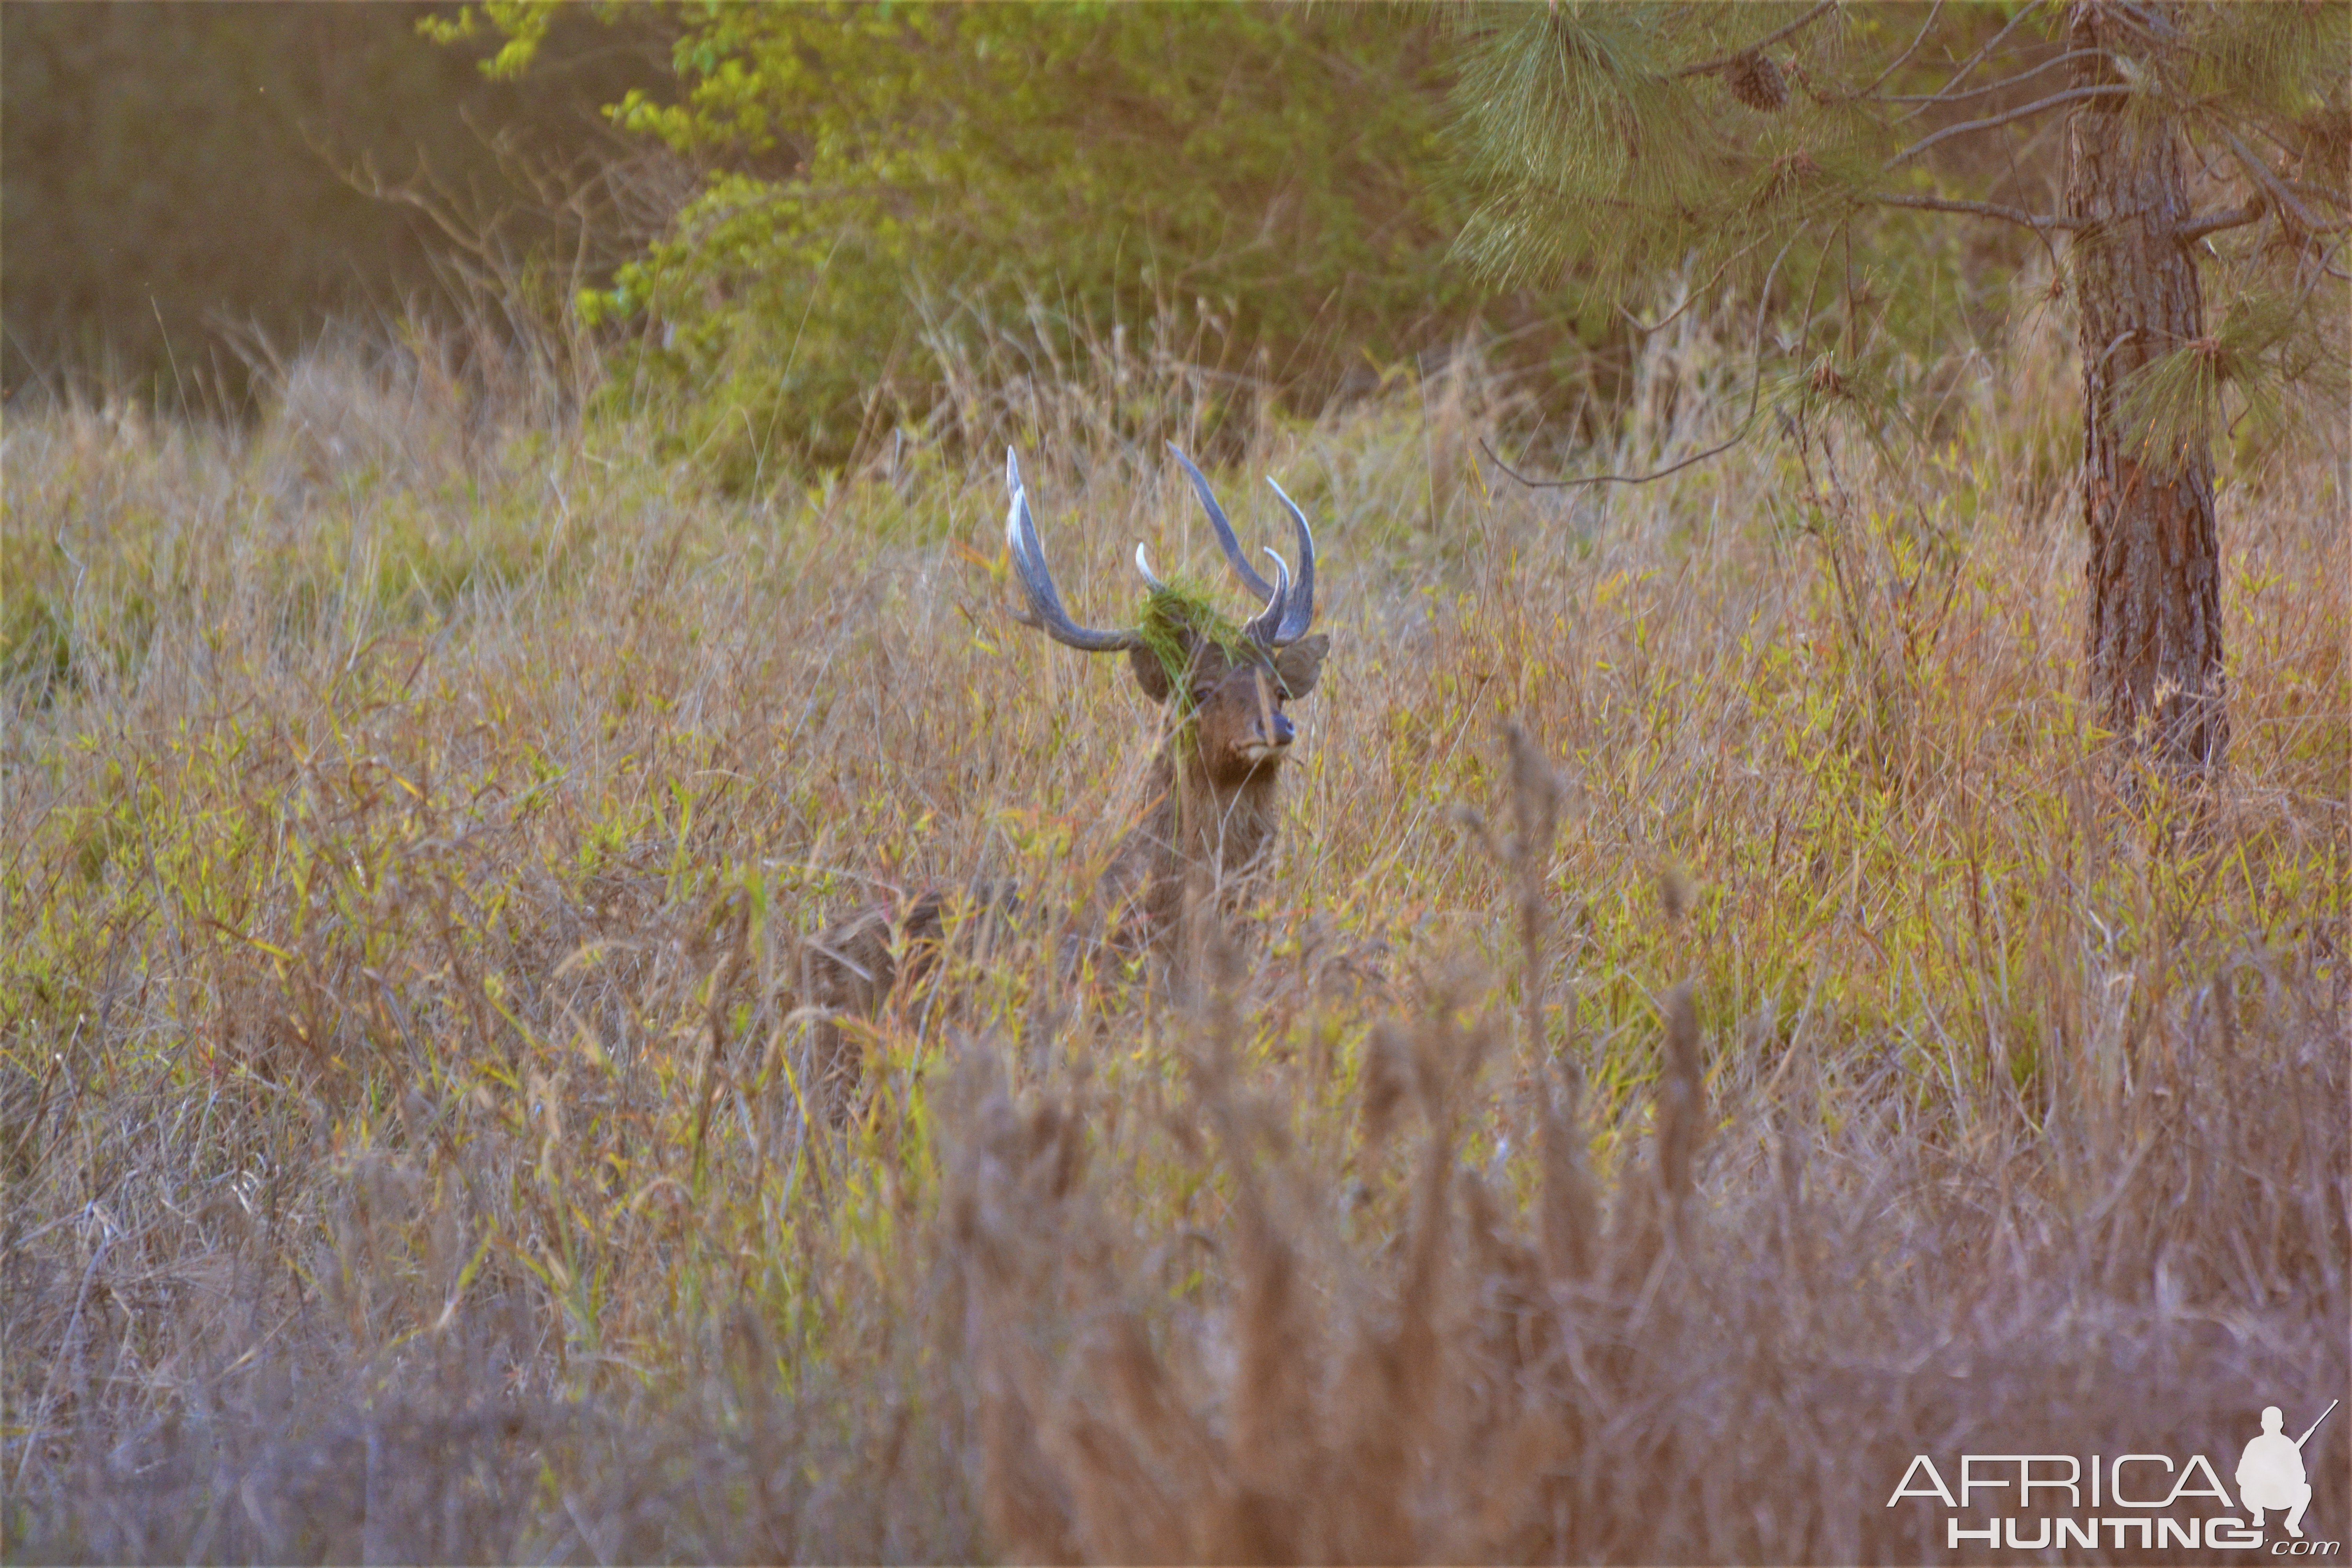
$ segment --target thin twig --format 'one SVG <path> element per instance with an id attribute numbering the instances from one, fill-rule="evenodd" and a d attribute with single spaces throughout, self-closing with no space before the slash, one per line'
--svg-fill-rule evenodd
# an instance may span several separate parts
<path id="1" fill-rule="evenodd" d="M 2297 195 L 2324 200 L 2341 210 L 2352 210 L 2352 197 L 2346 193 L 2323 184 L 2280 176 L 2281 184 Z"/>
<path id="2" fill-rule="evenodd" d="M 1924 210 L 1960 213 L 2000 219 L 2035 230 L 2073 230 L 2084 226 L 2083 220 L 2066 216 L 2030 213 L 2021 209 L 1984 203 L 1947 198 L 1885 193 L 1868 193 L 1860 199 L 1870 205 L 1902 206 Z"/>
<path id="3" fill-rule="evenodd" d="M 1925 111 L 1926 105 L 1940 100 L 1963 80 L 2021 25 L 2041 6 L 2029 4 L 1956 72 L 1935 96 L 1925 100 L 1921 108 L 1904 117 L 1906 121 Z"/>
<path id="4" fill-rule="evenodd" d="M 2221 133 L 2239 163 L 2272 197 L 2309 233 L 2327 233 L 2345 227 L 2345 224 L 2323 225 L 2233 132 L 2223 129 Z"/>
<path id="5" fill-rule="evenodd" d="M 1853 100 L 1868 100 L 1916 53 L 1938 19 L 1944 0 L 1934 0 L 1927 16 L 1910 45 L 1896 57 L 1868 87 L 1851 96 Z"/>
<path id="6" fill-rule="evenodd" d="M 1722 69 L 1733 61 L 1777 42 L 1807 26 L 1835 6 L 1837 0 L 1822 0 L 1812 9 L 1796 20 L 1732 52 L 1673 72 L 1672 77 L 1676 79 L 1708 74 Z"/>
<path id="7" fill-rule="evenodd" d="M 21 1493 L 26 1472 L 37 1447 L 40 1434 L 54 1392 L 57 1379 L 64 1365 L 79 1325 L 94 1279 L 120 1232 L 100 1213 L 96 1215 L 107 1230 L 86 1269 L 64 1337 L 44 1383 L 42 1394 L 24 1437 L 26 1446 L 16 1478 L 16 1488 Z"/>
<path id="8" fill-rule="evenodd" d="M 1893 169 L 1940 142 L 1963 133 L 1997 128 L 2069 102 L 2100 97 L 2127 96 L 2136 89 L 2125 84 L 2097 84 L 2067 89 L 2021 107 L 1988 118 L 1958 123 L 1930 134 L 1893 157 L 1885 167 Z"/>
<path id="9" fill-rule="evenodd" d="M 2254 200 L 2243 206 L 2210 215 L 2176 226 L 2173 236 L 2177 242 L 2186 245 L 2213 234 L 2255 222 L 2269 210 L 2267 202 L 2258 195 Z"/>
<path id="10" fill-rule="evenodd" d="M 1636 331 L 1645 337 L 1671 324 L 1697 302 L 1731 267 L 1756 247 L 1752 242 L 1728 258 L 1699 289 L 1689 290 L 1684 302 L 1666 317 L 1654 324 L 1642 321 L 1621 305 L 1614 306 L 1618 314 Z"/>
<path id="11" fill-rule="evenodd" d="M 2160 42 L 2175 41 L 2181 36 L 2179 30 L 2171 21 L 2156 12 L 2126 0 L 2112 4 L 2112 11 L 2130 28 L 2145 37 Z"/>
<path id="12" fill-rule="evenodd" d="M 1751 343 L 1751 359 L 1756 362 L 1748 408 L 1738 429 L 1725 442 L 1647 475 L 1635 476 L 1602 474 L 1570 479 L 1531 480 L 1502 460 L 1481 435 L 1478 444 L 1482 451 L 1500 470 L 1526 489 L 1570 488 L 1613 483 L 1636 486 L 1660 479 L 1718 455 L 1745 440 L 1756 426 L 1763 376 L 1761 345 L 1771 289 L 1780 266 L 1796 241 L 1811 224 L 1801 224 L 1777 253 L 1762 286 Z"/>
<path id="13" fill-rule="evenodd" d="M 1533 489 L 1579 487 L 1616 483 L 1633 487 L 1646 484 L 1671 475 L 1727 451 L 1751 435 L 1755 421 L 1750 420 L 1730 438 L 1716 447 L 1645 475 L 1602 474 L 1566 479 L 1537 480 L 1524 476 L 1498 457 L 1482 436 L 1479 439 L 1480 448 L 1499 470 L 1525 488 Z"/>
<path id="14" fill-rule="evenodd" d="M 1892 103 L 1930 105 L 1940 102 L 1959 102 L 1998 92 L 2016 86 L 2057 66 L 2078 59 L 2102 55 L 2105 51 L 2086 49 L 2065 51 L 2024 70 L 1981 87 L 1957 93 L 1940 92 L 1934 94 L 1888 95 L 1883 101 Z M 1906 121 L 1915 116 L 1907 115 L 1902 118 Z"/>

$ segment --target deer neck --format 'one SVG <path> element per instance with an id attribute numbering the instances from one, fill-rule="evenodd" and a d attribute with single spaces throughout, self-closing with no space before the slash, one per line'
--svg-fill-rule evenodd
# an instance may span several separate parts
<path id="1" fill-rule="evenodd" d="M 1234 776 L 1213 777 L 1196 754 L 1173 755 L 1164 747 L 1154 774 L 1172 809 L 1172 844 L 1183 872 L 1222 884 L 1236 882 L 1256 868 L 1270 848 L 1275 836 L 1279 766 L 1272 763 Z"/>
<path id="2" fill-rule="evenodd" d="M 1187 908 L 1229 910 L 1237 904 L 1270 851 L 1276 836 L 1279 765 L 1267 764 L 1237 775 L 1219 777 L 1207 767 L 1185 731 L 1179 730 L 1155 757 L 1147 781 L 1145 813 L 1117 847 L 1102 882 L 1110 903 L 1139 918 L 1153 946 L 1171 942 Z"/>

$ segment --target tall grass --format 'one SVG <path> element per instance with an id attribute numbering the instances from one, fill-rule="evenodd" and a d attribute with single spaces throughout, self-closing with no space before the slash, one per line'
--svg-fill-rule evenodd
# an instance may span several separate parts
<path id="1" fill-rule="evenodd" d="M 1499 489 L 1475 441 L 1515 447 L 1534 419 L 1473 360 L 1307 422 L 1229 426 L 1228 499 L 1274 472 L 1318 521 L 1333 653 L 1288 769 L 1280 866 L 1265 901 L 1181 995 L 1065 940 L 1140 790 L 1158 721 L 1124 677 L 1008 622 L 996 442 L 1018 441 L 1058 574 L 1081 616 L 1112 621 L 1135 601 L 1124 555 L 1214 564 L 1158 441 L 1196 416 L 1182 369 L 1100 361 L 1031 382 L 974 373 L 940 423 L 818 490 L 723 500 L 625 426 L 484 415 L 425 356 L 296 365 L 259 428 L 227 434 L 82 405 L 15 411 L 5 433 L 5 918 L 0 956 L 6 1552 L 20 1559 L 1505 1559 L 1860 1561 L 1941 1555 L 1940 1512 L 1884 1504 L 1915 1452 L 2208 1453 L 2225 1474 L 2264 1403 L 2318 1405 L 2347 1384 L 2345 500 L 2340 464 L 2274 460 L 2222 498 L 2234 743 L 2228 777 L 2191 795 L 2119 768 L 2078 700 L 2079 544 L 2046 489 L 2074 436 L 2009 416 L 2065 384 L 2051 347 L 1963 376 L 1944 446 L 1894 465 L 1834 426 L 1627 490 Z M 795 941 L 882 890 L 1016 878 L 1029 916 L 862 1028 L 868 1090 L 845 1132 L 812 1114 Z M 1641 467 L 1708 441 L 1734 388 L 1699 314 L 1652 340 L 1622 447 L 1559 460 Z M 2315 1535 L 2347 1519 L 2342 1422 L 2313 1440 Z"/>

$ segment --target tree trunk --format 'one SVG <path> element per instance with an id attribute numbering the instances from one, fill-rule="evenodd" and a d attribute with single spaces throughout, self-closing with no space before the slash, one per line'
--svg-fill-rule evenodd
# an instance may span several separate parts
<path id="1" fill-rule="evenodd" d="M 2168 449 L 2145 448 L 2120 416 L 2121 392 L 2136 370 L 2204 336 L 2202 295 L 2192 258 L 2172 233 L 2190 212 L 2179 138 L 2172 125 L 2118 97 L 2089 100 L 2074 114 L 2065 194 L 2067 215 L 2079 222 L 2071 250 L 2084 383 L 2084 509 L 2088 536 L 2086 652 L 2092 695 L 2105 723 L 2136 751 L 2179 767 L 2218 767 L 2228 738 L 2219 591 L 2219 564 L 2210 438 L 2203 431 Z M 2145 47 L 2124 17 L 2087 2 L 2072 13 L 2070 47 L 2137 53 Z M 2074 68 L 2076 86 L 2119 80 L 2107 58 L 2094 55 Z"/>

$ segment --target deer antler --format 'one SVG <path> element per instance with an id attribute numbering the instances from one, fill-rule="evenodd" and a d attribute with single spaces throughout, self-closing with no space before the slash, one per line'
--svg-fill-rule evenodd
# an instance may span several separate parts
<path id="1" fill-rule="evenodd" d="M 1277 636 L 1284 625 L 1293 584 L 1287 567 L 1279 555 L 1268 547 L 1265 552 L 1274 559 L 1277 569 L 1276 584 L 1266 605 L 1260 615 L 1244 623 L 1243 631 L 1262 647 L 1273 648 L 1283 645 Z"/>
<path id="2" fill-rule="evenodd" d="M 1121 652 L 1144 646 L 1135 631 L 1108 631 L 1083 626 L 1073 621 L 1063 605 L 1045 560 L 1031 514 L 1013 449 L 1008 446 L 1006 478 L 1011 499 L 1006 525 L 1007 546 L 1028 602 L 1027 611 L 1014 610 L 1015 617 L 1040 629 L 1058 642 L 1088 652 Z M 1139 546 L 1139 566 L 1142 565 Z"/>
<path id="3" fill-rule="evenodd" d="M 1267 481 L 1293 519 L 1299 559 L 1297 575 L 1292 580 L 1276 555 L 1277 581 L 1270 584 L 1249 565 L 1235 533 L 1203 475 L 1182 450 L 1171 442 L 1168 447 L 1183 467 L 1232 569 L 1248 591 L 1269 598 L 1269 612 L 1250 622 L 1251 635 L 1265 646 L 1277 648 L 1297 641 L 1309 629 L 1314 613 L 1315 545 L 1312 532 L 1302 511 L 1270 477 Z"/>
<path id="4" fill-rule="evenodd" d="M 1305 636 L 1313 616 L 1314 540 L 1303 513 L 1276 484 L 1275 490 L 1292 515 L 1300 550 L 1300 568 L 1295 581 L 1285 560 L 1269 547 L 1265 550 L 1277 568 L 1271 584 L 1246 564 L 1235 536 L 1202 476 L 1181 450 L 1170 447 L 1188 472 L 1231 564 L 1251 592 L 1266 595 L 1265 608 L 1243 626 L 1245 635 L 1268 650 L 1286 647 Z M 1006 525 L 1007 546 L 1027 599 L 1027 608 L 1014 610 L 1015 616 L 1064 644 L 1088 652 L 1123 651 L 1143 646 L 1138 632 L 1101 630 L 1077 625 L 1065 608 L 1042 550 L 1013 448 L 1008 447 L 1006 478 L 1011 499 Z M 1134 563 L 1146 582 L 1154 588 L 1165 586 L 1150 567 L 1143 544 L 1138 543 Z"/>

